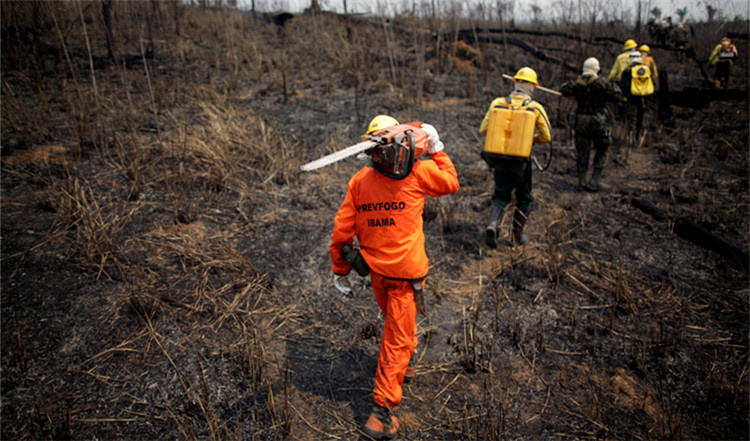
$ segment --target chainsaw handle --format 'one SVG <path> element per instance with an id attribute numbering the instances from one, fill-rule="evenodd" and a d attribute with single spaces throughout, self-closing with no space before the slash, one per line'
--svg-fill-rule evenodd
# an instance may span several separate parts
<path id="1" fill-rule="evenodd" d="M 407 133 L 408 132 L 414 132 L 414 130 L 421 130 L 420 128 L 423 123 L 420 121 L 384 128 L 364 137 L 364 138 L 382 145 L 388 144 L 394 142 L 394 138 L 398 135 Z"/>

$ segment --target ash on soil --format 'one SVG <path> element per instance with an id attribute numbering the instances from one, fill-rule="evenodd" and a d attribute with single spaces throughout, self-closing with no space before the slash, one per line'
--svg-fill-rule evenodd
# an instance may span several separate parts
<path id="1" fill-rule="evenodd" d="M 555 156 L 550 170 L 534 173 L 535 207 L 528 224 L 529 245 L 488 250 L 481 235 L 490 208 L 491 174 L 479 156 L 478 125 L 491 99 L 510 90 L 497 73 L 527 64 L 538 69 L 544 85 L 553 88 L 573 76 L 512 47 L 504 56 L 498 48 L 482 44 L 483 62 L 443 58 L 434 52 L 426 58 L 430 74 L 420 79 L 400 64 L 401 82 L 422 81 L 421 103 L 410 88 L 392 86 L 387 56 L 378 60 L 380 73 L 353 80 L 306 31 L 325 28 L 324 39 L 361 31 L 344 18 L 331 15 L 300 15 L 289 20 L 281 33 L 256 21 L 248 38 L 267 38 L 266 50 L 283 50 L 286 61 L 269 52 L 255 82 L 240 78 L 223 104 L 253 119 L 298 154 L 273 174 L 249 161 L 230 171 L 249 181 L 246 189 L 231 186 L 168 148 L 197 135 L 170 118 L 191 106 L 165 98 L 158 118 L 146 111 L 116 118 L 135 118 L 139 136 L 104 130 L 106 140 L 82 152 L 64 98 L 40 95 L 23 76 L 30 71 L 4 62 L 2 204 L 2 437 L 8 439 L 356 439 L 369 410 L 382 321 L 367 280 L 353 276 L 354 295 L 344 298 L 332 286 L 328 248 L 333 219 L 350 176 L 361 166 L 354 158 L 305 176 L 293 173 L 301 163 L 356 141 L 371 116 L 387 112 L 402 121 L 421 120 L 436 125 L 462 182 L 458 194 L 427 202 L 424 218 L 430 267 L 427 317 L 418 317 L 421 341 L 416 380 L 408 385 L 399 410 L 403 439 L 748 439 L 748 270 L 671 232 L 671 220 L 686 218 L 746 250 L 748 242 L 748 101 L 718 101 L 701 108 L 676 107 L 674 128 L 664 127 L 649 113 L 647 139 L 639 148 L 614 147 L 604 177 L 604 192 L 575 192 L 574 155 L 564 121 L 572 102 L 537 92 L 553 120 Z M 169 84 L 182 77 L 188 86 L 219 89 L 230 82 L 228 70 L 184 52 L 191 64 L 159 45 L 149 71 Z M 667 51 L 656 52 L 661 71 L 674 73 L 673 89 L 692 82 L 697 73 Z M 112 166 L 132 153 L 115 146 L 147 137 L 154 143 L 153 156 L 135 156 L 135 168 Z M 13 120 L 24 102 L 55 106 L 48 121 L 33 120 L 29 125 Z M 631 205 L 634 197 L 646 199 L 671 215 L 668 221 L 657 220 Z M 131 87 L 143 109 L 149 108 L 145 78 L 136 68 Z M 100 81 L 119 91 L 120 72 L 98 71 Z M 747 59 L 732 72 L 747 97 Z M 22 142 L 24 126 L 42 130 L 41 142 Z M 184 33 L 209 48 L 216 43 L 184 26 Z M 558 37 L 534 37 L 536 47 L 556 47 Z M 597 47 L 604 67 L 617 49 Z M 406 30 L 395 39 L 408 47 L 416 38 Z M 366 31 L 379 38 L 379 21 Z M 203 53 L 220 54 L 228 48 L 218 46 Z M 191 14 L 184 23 L 201 23 Z M 287 73 L 284 84 L 274 73 Z M 501 238 L 507 240 L 508 218 Z M 54 85 L 69 87 L 60 77 Z"/>

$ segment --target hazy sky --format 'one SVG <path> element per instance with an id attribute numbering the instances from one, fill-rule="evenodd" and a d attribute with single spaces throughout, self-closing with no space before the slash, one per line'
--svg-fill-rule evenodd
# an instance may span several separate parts
<path id="1" fill-rule="evenodd" d="M 710 5 L 716 7 L 722 14 L 725 18 L 732 19 L 736 16 L 747 18 L 749 13 L 750 3 L 746 0 L 718 0 L 714 1 L 664 0 L 652 0 L 646 3 L 652 3 L 651 9 L 658 6 L 662 11 L 663 16 L 671 15 L 676 18 L 677 16 L 676 11 L 684 7 L 688 7 L 688 14 L 687 18 L 692 21 L 701 21 L 707 19 L 707 10 L 706 5 Z"/>
<path id="2" fill-rule="evenodd" d="M 677 19 L 676 10 L 687 7 L 688 13 L 686 17 L 687 21 L 702 21 L 707 18 L 706 5 L 711 5 L 718 9 L 723 17 L 732 20 L 736 15 L 746 19 L 750 14 L 750 2 L 746 0 L 642 0 L 646 14 L 655 7 L 662 9 L 662 16 L 672 16 Z M 440 8 L 447 9 L 449 5 L 462 4 L 465 11 L 479 4 L 483 4 L 495 9 L 499 0 L 334 0 L 317 0 L 325 10 L 343 12 L 343 6 L 345 1 L 349 12 L 372 13 L 379 11 L 397 12 L 412 7 L 411 5 L 428 5 L 434 3 Z M 523 21 L 523 16 L 530 16 L 531 5 L 539 6 L 544 12 L 552 13 L 560 8 L 578 4 L 578 0 L 515 0 L 514 14 L 517 21 Z M 256 9 L 263 11 L 280 11 L 299 12 L 311 5 L 311 0 L 255 0 Z M 580 0 L 585 5 L 594 4 L 612 11 L 629 11 L 629 17 L 634 18 L 638 0 Z M 241 7 L 249 10 L 252 0 L 239 0 Z M 514 0 L 501 0 L 506 3 Z"/>

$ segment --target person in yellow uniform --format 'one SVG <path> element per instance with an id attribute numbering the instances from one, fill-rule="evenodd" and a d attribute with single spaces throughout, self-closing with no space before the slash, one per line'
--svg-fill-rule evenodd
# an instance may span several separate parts
<path id="1" fill-rule="evenodd" d="M 721 87 L 724 88 L 728 87 L 729 82 L 730 70 L 733 61 L 738 55 L 738 51 L 729 38 L 725 37 L 721 39 L 719 44 L 715 46 L 710 56 L 709 61 L 712 66 L 716 66 L 716 75 Z"/>
<path id="2" fill-rule="evenodd" d="M 650 68 L 651 76 L 655 86 L 659 85 L 658 84 L 658 72 L 655 60 L 651 54 L 650 46 L 644 44 L 639 47 L 639 51 L 641 54 L 642 63 Z"/>
<path id="3" fill-rule="evenodd" d="M 642 64 L 648 67 L 655 92 L 644 99 L 644 105 L 649 109 L 654 109 L 656 105 L 656 91 L 658 88 L 658 72 L 655 60 L 651 55 L 651 51 L 649 46 L 643 43 L 638 50 L 641 55 Z"/>
<path id="4" fill-rule="evenodd" d="M 625 69 L 629 68 L 630 62 L 630 56 L 632 52 L 637 51 L 637 43 L 632 39 L 627 39 L 623 45 L 623 52 L 617 56 L 608 75 L 608 81 L 619 81 Z"/>
<path id="5" fill-rule="evenodd" d="M 607 79 L 614 82 L 619 83 L 623 73 L 630 65 L 630 58 L 633 53 L 638 53 L 637 49 L 638 47 L 637 43 L 632 39 L 627 39 L 623 45 L 623 52 L 617 56 L 609 73 Z M 624 102 L 620 102 L 615 107 L 615 115 L 617 119 L 621 119 L 626 115 L 627 109 L 627 104 Z M 618 139 L 624 136 L 620 133 L 617 137 Z"/>
<path id="6" fill-rule="evenodd" d="M 634 134 L 634 140 L 639 142 L 643 131 L 643 120 L 646 108 L 646 101 L 654 92 L 653 82 L 651 78 L 650 70 L 643 63 L 640 53 L 636 51 L 630 55 L 630 66 L 624 71 L 620 81 L 620 88 L 626 98 L 627 106 L 627 110 L 626 117 L 628 132 Z"/>
<path id="7" fill-rule="evenodd" d="M 488 153 L 485 145 L 484 158 L 494 171 L 494 179 L 495 185 L 492 200 L 493 205 L 485 232 L 485 240 L 488 247 L 496 248 L 499 227 L 505 206 L 511 201 L 512 193 L 515 192 L 516 204 L 513 223 L 512 244 L 522 245 L 527 242 L 528 236 L 523 232 L 534 198 L 532 192 L 531 157 L 511 156 L 502 154 Z M 514 88 L 508 97 L 498 97 L 493 100 L 481 123 L 479 130 L 480 135 L 488 136 L 493 110 L 498 107 L 506 107 L 510 104 L 521 106 L 535 115 L 535 120 L 528 133 L 510 133 L 511 138 L 533 138 L 533 143 L 551 143 L 551 127 L 544 107 L 532 98 L 538 83 L 537 73 L 527 66 L 519 69 L 513 78 Z"/>

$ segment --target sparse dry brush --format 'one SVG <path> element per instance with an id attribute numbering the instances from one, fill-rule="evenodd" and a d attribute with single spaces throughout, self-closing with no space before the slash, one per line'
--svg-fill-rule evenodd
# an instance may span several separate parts
<path id="1" fill-rule="evenodd" d="M 161 17 L 140 9 L 148 4 L 115 4 L 121 54 L 133 54 L 90 77 L 74 11 L 52 2 L 27 4 L 38 15 L 25 30 L 41 40 L 48 36 L 32 29 L 47 16 L 56 19 L 57 49 L 66 54 L 63 75 L 41 82 L 36 91 L 55 88 L 59 92 L 16 97 L 15 88 L 34 91 L 27 77 L 4 83 L 3 118 L 4 134 L 12 140 L 3 144 L 12 150 L 43 142 L 51 129 L 44 119 L 62 124 L 56 135 L 70 139 L 80 157 L 95 154 L 93 168 L 79 168 L 75 162 L 62 162 L 61 172 L 38 175 L 57 218 L 46 240 L 67 247 L 66 258 L 97 277 L 120 282 L 109 312 L 98 319 L 112 328 L 99 333 L 111 338 L 79 349 L 86 355 L 69 368 L 81 378 L 66 402 L 42 409 L 38 414 L 52 422 L 56 436 L 71 432 L 71 425 L 109 421 L 125 425 L 139 418 L 161 424 L 171 421 L 179 433 L 190 439 L 242 437 L 241 422 L 250 423 L 250 432 L 272 438 L 283 437 L 289 415 L 273 398 L 279 363 L 274 357 L 274 333 L 295 315 L 293 308 L 284 308 L 275 300 L 268 277 L 237 249 L 236 230 L 218 230 L 202 221 L 206 209 L 218 199 L 234 199 L 236 211 L 226 217 L 252 223 L 252 209 L 269 180 L 292 186 L 297 143 L 280 136 L 257 113 L 238 110 L 232 99 L 243 76 L 258 79 L 259 50 L 236 25 L 247 21 L 228 20 L 219 14 L 181 17 L 201 30 L 211 29 L 227 50 L 190 50 L 190 41 L 169 36 L 163 41 L 143 34 L 156 29 L 122 25 L 124 20 Z M 79 419 L 70 415 L 98 406 L 90 396 L 94 391 L 121 410 Z M 3 24 L 21 25 L 23 4 L 15 3 L 3 8 Z M 179 58 L 172 64 L 152 64 L 153 51 L 173 54 L 170 44 L 179 41 Z M 226 394 L 221 383 L 230 373 L 250 386 Z M 197 64 L 209 61 L 217 70 L 207 76 L 192 75 Z M 21 55 L 8 52 L 2 61 L 7 69 L 17 55 L 16 71 L 23 72 Z M 96 17 L 98 3 L 73 4 L 66 6 L 81 6 Z M 126 385 L 151 383 L 150 391 Z M 166 16 L 168 5 L 153 3 L 156 8 Z M 131 369 L 145 362 L 151 371 Z M 132 436 L 154 437 L 139 429 Z M 49 16 L 37 7 L 52 6 Z M 100 31 L 90 25 L 88 33 Z M 237 418 L 226 419 L 227 411 Z M 268 407 L 254 404 L 268 401 Z"/>
<path id="2" fill-rule="evenodd" d="M 357 162 L 351 159 L 306 176 L 297 173 L 299 165 L 357 140 L 368 119 L 380 112 L 436 124 L 459 173 L 461 192 L 426 204 L 423 218 L 431 264 L 427 316 L 419 318 L 421 342 L 417 379 L 406 387 L 400 412 L 404 439 L 699 439 L 747 437 L 748 369 L 748 290 L 745 270 L 673 235 L 674 217 L 687 217 L 746 246 L 748 230 L 747 109 L 730 102 L 676 110 L 675 127 L 651 125 L 645 147 L 628 152 L 627 161 L 607 168 L 608 191 L 593 195 L 573 192 L 573 150 L 559 140 L 553 168 L 534 176 L 538 202 L 527 227 L 532 239 L 526 246 L 486 249 L 481 236 L 492 190 L 490 175 L 477 153 L 482 140 L 475 131 L 490 99 L 509 90 L 498 76 L 526 64 L 536 67 L 543 84 L 553 88 L 574 75 L 557 58 L 573 65 L 593 52 L 606 67 L 630 30 L 619 21 L 623 11 L 567 11 L 556 25 L 537 23 L 532 30 L 555 29 L 556 35 L 518 33 L 512 5 L 506 2 L 469 12 L 456 3 L 441 13 L 426 5 L 392 18 L 310 13 L 280 18 L 179 2 L 2 2 L 2 370 L 2 437 L 12 439 L 112 438 L 157 439 L 356 439 L 369 410 L 382 321 L 367 279 L 354 279 L 355 295 L 344 298 L 331 289 L 328 247 L 331 224 Z M 636 194 L 650 197 L 672 212 L 664 222 L 647 218 L 628 203 Z M 573 104 L 543 95 L 558 140 L 566 139 L 565 115 Z M 690 75 L 664 48 L 662 65 L 680 81 Z M 709 50 L 716 26 L 697 27 L 696 50 Z M 110 5 L 114 55 L 109 57 L 103 5 Z M 503 240 L 508 238 L 512 204 L 503 223 Z M 485 36 L 499 27 L 504 35 L 494 42 Z"/>

